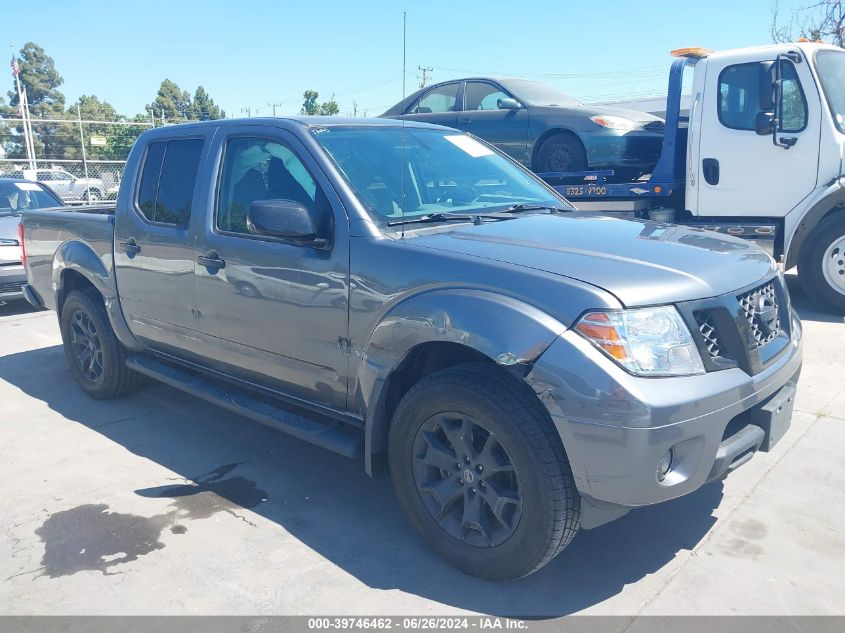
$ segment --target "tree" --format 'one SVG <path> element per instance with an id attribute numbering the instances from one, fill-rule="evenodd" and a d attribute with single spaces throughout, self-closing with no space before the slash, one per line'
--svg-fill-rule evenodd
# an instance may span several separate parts
<path id="1" fill-rule="evenodd" d="M 63 79 L 56 69 L 54 61 L 40 46 L 32 42 L 27 42 L 16 56 L 18 62 L 20 83 L 26 90 L 30 113 L 33 118 L 63 118 L 65 96 L 57 89 L 63 84 Z M 36 121 L 33 125 L 33 141 L 36 155 L 40 157 L 60 158 L 62 153 L 59 139 L 61 131 L 57 123 L 40 123 Z M 17 124 L 9 139 L 4 140 L 3 146 L 9 158 L 24 158 L 26 154 L 23 138 L 23 127 Z M 0 107 L 0 114 L 14 118 L 19 116 L 19 96 L 13 79 L 12 88 L 8 93 L 9 106 Z"/>
<path id="2" fill-rule="evenodd" d="M 303 94 L 303 105 L 300 114 L 307 115 L 315 115 L 319 113 L 319 106 L 316 101 L 319 97 L 319 92 L 312 90 L 306 90 Z"/>
<path id="3" fill-rule="evenodd" d="M 777 1 L 772 7 L 771 35 L 774 42 L 783 43 L 794 42 L 797 38 L 795 34 L 797 28 L 798 36 L 813 41 L 822 40 L 840 47 L 845 47 L 845 2 L 841 0 L 818 0 L 816 3 L 798 10 L 785 24 L 780 20 L 779 7 Z"/>
<path id="4" fill-rule="evenodd" d="M 322 115 L 327 116 L 336 115 L 339 111 L 339 105 L 333 98 L 321 104 L 318 103 L 319 93 L 313 90 L 306 90 L 303 94 L 303 105 L 299 114 L 308 115 Z"/>
<path id="5" fill-rule="evenodd" d="M 161 84 L 156 97 L 152 105 L 154 115 L 158 118 L 162 118 L 167 122 L 182 122 L 191 119 L 193 113 L 190 95 L 187 91 L 182 91 L 176 83 L 168 79 L 164 79 Z"/>
<path id="6" fill-rule="evenodd" d="M 18 62 L 20 70 L 19 78 L 22 85 L 26 87 L 27 97 L 30 111 L 33 117 L 45 118 L 52 115 L 61 114 L 64 109 L 65 96 L 57 89 L 63 84 L 63 79 L 56 69 L 53 59 L 38 45 L 32 42 L 28 42 L 21 49 L 18 55 Z M 15 86 L 8 93 L 10 106 L 17 108 L 20 100 Z"/>
<path id="7" fill-rule="evenodd" d="M 339 112 L 339 104 L 335 101 L 334 96 L 329 100 L 320 105 L 319 115 L 330 116 L 337 115 Z"/>
<path id="8" fill-rule="evenodd" d="M 225 118 L 225 112 L 217 106 L 209 95 L 202 86 L 198 86 L 195 92 L 192 105 L 192 118 L 195 120 L 215 120 Z"/>

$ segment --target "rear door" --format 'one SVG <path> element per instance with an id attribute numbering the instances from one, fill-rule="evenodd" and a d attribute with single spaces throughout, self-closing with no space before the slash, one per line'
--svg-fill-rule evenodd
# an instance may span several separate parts
<path id="1" fill-rule="evenodd" d="M 795 145 L 787 149 L 774 145 L 771 134 L 758 135 L 755 130 L 755 119 L 760 111 L 760 90 L 770 90 L 766 76 L 761 72 L 762 63 L 774 63 L 774 56 L 750 51 L 723 59 L 718 56 L 708 57 L 702 98 L 696 97 L 692 110 L 696 120 L 690 125 L 698 128 L 698 147 L 691 141 L 692 170 L 699 194 L 688 195 L 689 204 L 698 203 L 689 210 L 700 216 L 783 216 L 813 191 L 817 182 L 821 112 L 820 98 L 807 61 L 796 63 L 783 61 L 783 118 L 779 138 L 795 138 Z"/>
<path id="2" fill-rule="evenodd" d="M 418 121 L 452 127 L 457 127 L 457 112 L 460 108 L 459 101 L 461 81 L 438 85 L 433 87 L 412 104 L 402 118 L 409 120 Z"/>
<path id="3" fill-rule="evenodd" d="M 205 224 L 198 238 L 198 254 L 206 258 L 196 264 L 197 309 L 209 360 L 216 369 L 305 400 L 314 401 L 339 410 L 346 409 L 348 361 L 344 346 L 348 330 L 349 255 L 347 219 L 343 207 L 327 180 L 299 141 L 290 133 L 281 129 L 245 125 L 226 128 L 226 133 L 215 140 L 211 153 L 217 164 L 217 191 L 204 214 Z M 309 209 L 320 236 L 330 240 L 331 247 L 317 248 L 250 232 L 246 219 L 251 202 L 270 199 L 293 200 Z"/>
<path id="4" fill-rule="evenodd" d="M 526 164 L 529 126 L 529 113 L 525 107 L 515 110 L 499 108 L 499 101 L 503 99 L 513 99 L 513 96 L 496 83 L 487 81 L 466 81 L 464 91 L 464 110 L 458 114 L 458 128 L 473 134 L 493 144 L 519 162 Z"/>
<path id="5" fill-rule="evenodd" d="M 140 164 L 140 176 L 133 195 L 122 197 L 116 215 L 115 238 L 115 262 L 117 286 L 122 308 L 131 331 L 153 349 L 180 356 L 201 357 L 200 341 L 196 332 L 197 326 L 194 277 L 194 232 L 192 225 L 194 210 L 205 188 L 196 186 L 197 175 L 206 142 L 205 136 L 194 129 L 177 132 L 171 137 L 157 139 L 149 143 Z"/>

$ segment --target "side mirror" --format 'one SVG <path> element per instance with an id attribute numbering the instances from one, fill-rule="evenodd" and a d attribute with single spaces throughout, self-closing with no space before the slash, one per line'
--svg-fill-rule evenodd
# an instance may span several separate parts
<path id="1" fill-rule="evenodd" d="M 775 107 L 775 101 L 774 97 L 776 76 L 776 62 L 767 61 L 765 62 L 760 62 L 758 77 L 758 110 L 765 112 L 772 112 Z"/>
<path id="2" fill-rule="evenodd" d="M 497 100 L 497 106 L 499 109 L 510 110 L 518 110 L 522 108 L 521 104 L 515 99 L 511 98 L 503 98 Z"/>
<path id="3" fill-rule="evenodd" d="M 755 118 L 755 130 L 758 135 L 764 136 L 771 135 L 774 130 L 774 118 L 772 114 L 765 112 L 758 112 Z"/>
<path id="4" fill-rule="evenodd" d="M 328 240 L 317 237 L 317 230 L 311 215 L 306 207 L 295 201 L 282 199 L 253 201 L 250 205 L 246 220 L 248 230 L 254 234 L 281 238 L 319 248 L 325 248 L 328 244 Z"/>

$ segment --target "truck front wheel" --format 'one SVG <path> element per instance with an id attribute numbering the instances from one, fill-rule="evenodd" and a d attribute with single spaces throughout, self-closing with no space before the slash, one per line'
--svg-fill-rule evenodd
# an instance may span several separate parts
<path id="1" fill-rule="evenodd" d="M 813 300 L 840 313 L 845 312 L 845 213 L 837 213 L 820 222 L 811 232 L 802 246 L 798 261 L 798 270 L 802 285 Z"/>
<path id="2" fill-rule="evenodd" d="M 580 501 L 563 448 L 549 417 L 529 389 L 498 369 L 475 363 L 452 367 L 424 378 L 408 391 L 398 406 L 390 432 L 389 459 L 395 490 L 414 527 L 437 553 L 468 574 L 494 579 L 518 578 L 534 572 L 555 557 L 574 537 L 580 522 Z"/>
<path id="3" fill-rule="evenodd" d="M 117 339 L 111 327 L 102 301 L 88 292 L 77 290 L 70 293 L 62 306 L 60 326 L 66 357 L 71 371 L 78 384 L 91 397 L 97 399 L 110 399 L 126 393 L 135 387 L 139 381 L 140 375 L 126 367 L 126 350 Z"/>

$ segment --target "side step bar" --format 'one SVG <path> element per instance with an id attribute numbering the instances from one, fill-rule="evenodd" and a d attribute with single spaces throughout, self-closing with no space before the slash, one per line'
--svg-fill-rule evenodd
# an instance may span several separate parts
<path id="1" fill-rule="evenodd" d="M 246 391 L 158 361 L 144 356 L 134 356 L 127 357 L 126 366 L 133 370 L 238 414 L 269 426 L 298 438 L 349 458 L 359 457 L 362 453 L 362 438 L 350 433 L 346 433 L 326 422 L 320 422 L 298 416 L 275 406 L 258 398 Z"/>

